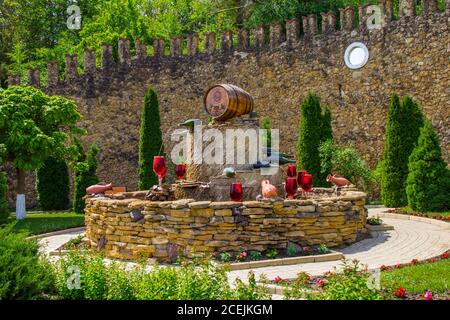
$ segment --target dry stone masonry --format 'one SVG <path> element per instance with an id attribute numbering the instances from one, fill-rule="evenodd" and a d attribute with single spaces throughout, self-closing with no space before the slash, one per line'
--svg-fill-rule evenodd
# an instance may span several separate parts
<path id="1" fill-rule="evenodd" d="M 186 199 L 174 201 L 158 202 L 134 199 L 91 198 L 86 200 L 86 234 L 93 248 L 104 249 L 107 257 L 131 260 L 143 258 L 155 258 L 160 261 L 172 261 L 178 255 L 191 256 L 195 254 L 217 254 L 225 251 L 240 252 L 244 250 L 264 251 L 270 248 L 286 249 L 289 241 L 300 245 L 317 245 L 323 243 L 330 247 L 352 243 L 357 240 L 358 235 L 366 233 L 365 227 L 367 215 L 367 211 L 364 206 L 366 194 L 350 190 L 346 195 L 312 200 L 288 200 L 271 203 L 266 202 L 250 201 L 241 203 L 200 201 Z"/>
<path id="2" fill-rule="evenodd" d="M 101 66 L 96 66 L 96 50 L 86 49 L 84 59 L 68 54 L 64 79 L 58 78 L 59 65 L 49 61 L 47 84 L 41 84 L 39 69 L 30 69 L 29 85 L 43 88 L 47 93 L 62 95 L 75 100 L 84 118 L 82 125 L 89 133 L 83 143 L 97 142 L 101 148 L 99 175 L 101 180 L 127 186 L 129 190 L 137 189 L 138 173 L 138 151 L 140 112 L 146 90 L 154 86 L 159 96 L 163 132 L 167 150 L 171 149 L 170 135 L 178 124 L 190 118 L 201 118 L 206 124 L 208 120 L 202 106 L 202 101 L 205 90 L 216 83 L 234 83 L 255 96 L 255 109 L 261 117 L 270 116 L 274 128 L 280 128 L 281 150 L 293 155 L 298 135 L 299 104 L 309 91 L 315 91 L 332 110 L 334 135 L 339 144 L 352 143 L 373 167 L 382 156 L 386 116 L 390 94 L 409 95 L 422 104 L 424 112 L 438 130 L 442 143 L 444 159 L 450 161 L 450 79 L 448 55 L 450 6 L 447 0 L 446 12 L 437 11 L 434 0 L 427 1 L 422 15 L 416 16 L 413 5 L 414 1 L 402 0 L 400 20 L 393 20 L 392 0 L 380 1 L 382 28 L 369 30 L 363 20 L 354 23 L 354 9 L 342 8 L 338 17 L 333 13 L 322 13 L 320 25 L 317 17 L 312 15 L 250 30 L 241 30 L 221 34 L 191 35 L 185 40 L 179 37 L 167 42 L 161 39 L 155 39 L 152 50 L 139 40 L 119 39 L 118 53 L 114 54 L 112 44 L 103 44 Z M 346 47 L 355 40 L 365 43 L 370 53 L 368 64 L 358 71 L 346 68 L 343 57 Z M 9 80 L 10 85 L 20 83 L 20 78 L 13 74 Z M 31 201 L 34 186 L 32 182 L 26 196 Z M 84 74 L 79 74 L 79 64 L 84 60 Z M 360 7 L 360 16 L 365 18 L 364 7 Z M 264 34 L 271 34 L 268 40 Z"/>

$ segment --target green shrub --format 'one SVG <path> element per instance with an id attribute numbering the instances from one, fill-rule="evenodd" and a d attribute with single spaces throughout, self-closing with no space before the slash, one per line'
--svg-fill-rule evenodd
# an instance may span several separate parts
<path id="1" fill-rule="evenodd" d="M 250 251 L 249 255 L 250 259 L 250 260 L 255 261 L 260 260 L 262 256 L 261 252 L 257 251 Z"/>
<path id="2" fill-rule="evenodd" d="M 301 112 L 299 128 L 300 133 L 297 144 L 297 159 L 300 163 L 301 167 L 312 175 L 316 186 L 326 186 L 330 185 L 326 181 L 326 177 L 329 172 L 324 172 L 327 169 L 321 170 L 321 162 L 319 150 L 319 147 L 322 142 L 333 139 L 331 124 L 331 112 L 328 107 L 322 108 L 318 96 L 313 93 L 309 93 L 307 97 L 301 104 Z"/>
<path id="3" fill-rule="evenodd" d="M 411 98 L 406 97 L 401 101 L 397 95 L 393 94 L 391 100 L 388 111 L 386 129 L 386 136 L 383 159 L 383 171 L 381 187 L 383 205 L 390 207 L 399 207 L 407 204 L 407 200 L 405 188 L 406 186 L 406 179 L 408 175 L 408 159 L 417 142 L 423 122 L 423 116 L 419 106 Z"/>
<path id="4" fill-rule="evenodd" d="M 153 160 L 154 156 L 161 155 L 163 152 L 163 142 L 162 138 L 158 99 L 155 91 L 150 88 L 145 96 L 141 116 L 140 138 L 139 151 L 139 186 L 140 190 L 149 190 L 154 185 L 158 184 L 158 179 L 153 171 Z"/>
<path id="5" fill-rule="evenodd" d="M 87 154 L 85 156 L 82 152 L 80 158 L 85 160 L 78 162 L 74 165 L 74 188 L 73 211 L 77 213 L 84 213 L 85 203 L 83 198 L 86 194 L 86 188 L 99 182 L 99 180 L 96 173 L 97 169 L 97 156 L 99 152 L 99 149 L 96 144 L 92 144 Z"/>
<path id="6" fill-rule="evenodd" d="M 297 254 L 297 249 L 296 245 L 290 244 L 289 244 L 287 248 L 287 255 L 291 257 L 296 256 Z"/>
<path id="7" fill-rule="evenodd" d="M 43 210 L 64 210 L 68 208 L 69 202 L 70 183 L 68 169 L 66 162 L 55 158 L 50 158 L 46 160 L 41 168 L 36 171 L 36 188 L 38 195 L 38 202 Z"/>
<path id="8" fill-rule="evenodd" d="M 351 146 L 340 147 L 334 146 L 331 140 L 328 140 L 320 145 L 319 149 L 322 166 L 325 167 L 331 162 L 331 169 L 329 172 L 337 173 L 343 176 L 349 180 L 359 188 L 366 191 L 370 188 L 374 181 L 372 174 L 372 172 L 366 163 L 359 155 L 357 151 Z"/>
<path id="9" fill-rule="evenodd" d="M 330 252 L 330 251 L 326 245 L 327 244 L 320 244 L 318 248 L 318 252 L 321 254 L 326 254 Z"/>
<path id="10" fill-rule="evenodd" d="M 277 249 L 273 248 L 272 249 L 268 249 L 266 253 L 266 256 L 271 259 L 273 259 L 277 257 L 278 256 L 278 252 Z"/>
<path id="11" fill-rule="evenodd" d="M 254 273 L 251 270 L 248 275 L 248 285 L 238 278 L 235 282 L 235 291 L 230 299 L 245 300 L 267 300 L 271 298 L 271 296 L 268 291 L 265 285 L 266 279 L 260 279 L 261 285 L 257 283 Z"/>
<path id="12" fill-rule="evenodd" d="M 417 147 L 413 151 L 409 159 L 409 173 L 407 179 L 407 184 L 406 191 L 408 199 L 408 204 L 413 210 L 424 211 L 432 211 L 447 210 L 450 206 L 450 172 L 445 162 L 442 158 L 439 139 L 431 123 L 427 121 L 421 131 Z"/>
<path id="13" fill-rule="evenodd" d="M 7 177 L 6 173 L 2 172 L 0 172 L 0 225 L 1 225 L 7 222 L 7 221 L 10 216 L 10 212 L 8 203 L 7 198 L 7 192 L 8 188 L 7 183 Z"/>
<path id="14" fill-rule="evenodd" d="M 232 257 L 232 255 L 231 254 L 227 252 L 222 252 L 224 253 L 221 253 L 219 257 L 222 262 L 227 262 L 231 261 Z"/>
<path id="15" fill-rule="evenodd" d="M 271 125 L 270 118 L 268 117 L 264 117 L 261 127 L 263 129 L 267 130 L 267 134 L 264 138 L 263 136 L 263 146 L 264 144 L 267 148 L 271 148 L 272 143 L 271 142 Z"/>
<path id="16" fill-rule="evenodd" d="M 0 300 L 26 300 L 43 299 L 54 293 L 54 279 L 48 262 L 39 254 L 37 241 L 32 240 L 27 240 L 23 234 L 12 233 L 12 225 L 0 229 Z"/>

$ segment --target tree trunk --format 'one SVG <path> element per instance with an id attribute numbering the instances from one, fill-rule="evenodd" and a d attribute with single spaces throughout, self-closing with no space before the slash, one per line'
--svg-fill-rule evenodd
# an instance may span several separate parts
<path id="1" fill-rule="evenodd" d="M 20 169 L 17 169 L 17 189 L 16 210 L 16 219 L 18 220 L 22 220 L 26 218 L 26 211 L 25 190 L 25 171 Z"/>

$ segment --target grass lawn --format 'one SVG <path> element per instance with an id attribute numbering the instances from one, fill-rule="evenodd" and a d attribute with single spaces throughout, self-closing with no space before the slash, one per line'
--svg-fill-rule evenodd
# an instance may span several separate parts
<path id="1" fill-rule="evenodd" d="M 400 287 L 405 288 L 407 292 L 424 293 L 427 289 L 434 293 L 446 293 L 450 288 L 450 259 L 446 259 L 439 261 L 412 266 L 408 266 L 398 269 L 394 269 L 391 271 L 383 271 L 381 277 L 381 284 L 383 288 L 388 288 L 394 290 Z"/>
<path id="2" fill-rule="evenodd" d="M 35 235 L 55 231 L 76 227 L 84 226 L 85 221 L 85 217 L 83 214 L 79 214 L 68 212 L 63 212 L 47 213 L 40 211 L 29 211 L 25 220 L 17 221 L 13 218 L 11 218 L 9 223 L 15 223 L 13 230 L 17 232 L 23 232 L 29 235 Z"/>
<path id="3" fill-rule="evenodd" d="M 440 212 L 419 212 L 425 214 L 428 216 L 450 216 L 450 211 L 444 211 Z M 417 212 L 417 211 L 410 209 L 412 208 L 406 207 L 404 208 L 399 208 L 400 211 L 406 213 L 412 213 Z"/>

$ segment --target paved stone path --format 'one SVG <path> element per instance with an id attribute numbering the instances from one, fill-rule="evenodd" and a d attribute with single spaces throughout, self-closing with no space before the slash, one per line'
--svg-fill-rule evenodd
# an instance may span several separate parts
<path id="1" fill-rule="evenodd" d="M 381 232 L 372 232 L 372 238 L 366 239 L 341 250 L 347 259 L 357 259 L 368 265 L 370 269 L 378 268 L 382 265 L 390 265 L 409 262 L 413 259 L 425 259 L 439 255 L 450 249 L 450 226 L 436 225 L 418 221 L 384 217 L 383 220 L 386 224 L 394 226 L 396 230 Z M 330 261 L 332 262 L 309 263 L 285 266 L 277 266 L 258 268 L 252 270 L 258 278 L 263 273 L 269 280 L 279 276 L 285 279 L 294 279 L 299 272 L 304 271 L 312 275 L 320 275 L 341 265 L 341 261 Z M 47 253 L 54 251 L 71 239 L 84 233 L 79 231 L 47 237 L 39 240 L 42 252 Z M 239 270 L 228 273 L 231 281 L 238 277 L 245 281 L 249 270 Z M 384 208 L 369 209 L 369 215 L 373 216 L 387 210 Z"/>
<path id="2" fill-rule="evenodd" d="M 372 232 L 372 238 L 366 239 L 341 250 L 347 259 L 357 259 L 372 269 L 378 268 L 382 265 L 393 265 L 399 263 L 405 263 L 409 262 L 413 259 L 417 259 L 421 260 L 437 256 L 450 249 L 450 224 L 446 227 L 417 221 L 383 217 L 384 223 L 394 226 L 396 230 L 381 232 Z M 285 266 L 281 266 L 258 268 L 253 270 L 257 278 L 263 274 L 270 280 L 278 276 L 284 279 L 294 279 L 299 272 L 304 271 L 312 275 L 321 275 L 326 272 L 331 270 L 335 267 L 340 268 L 341 261 L 332 261 L 330 262 L 310 263 Z M 249 270 L 231 271 L 229 275 L 231 280 L 237 277 L 246 280 Z M 374 209 L 369 209 L 369 215 L 373 216 L 387 209 L 383 208 L 376 208 Z"/>

